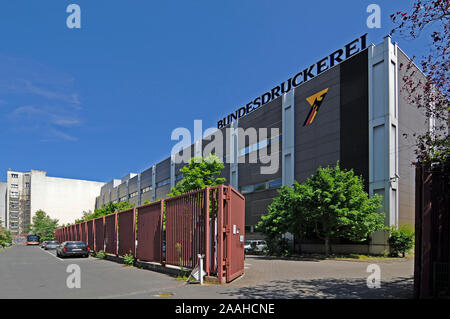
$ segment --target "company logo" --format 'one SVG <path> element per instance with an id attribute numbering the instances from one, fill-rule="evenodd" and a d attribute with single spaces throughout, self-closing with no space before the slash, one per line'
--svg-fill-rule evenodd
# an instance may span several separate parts
<path id="1" fill-rule="evenodd" d="M 312 124 L 327 93 L 329 89 L 330 88 L 327 88 L 307 98 L 306 99 L 311 106 L 311 110 L 310 111 L 304 122 L 303 126 L 306 126 Z"/>

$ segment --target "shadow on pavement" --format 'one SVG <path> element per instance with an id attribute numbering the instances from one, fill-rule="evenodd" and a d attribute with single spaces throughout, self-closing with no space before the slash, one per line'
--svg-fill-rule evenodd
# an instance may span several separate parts
<path id="1" fill-rule="evenodd" d="M 404 299 L 413 297 L 413 277 L 399 277 L 386 282 L 381 281 L 381 288 L 375 289 L 368 288 L 366 282 L 366 278 L 356 279 L 340 279 L 330 278 L 306 280 L 294 280 L 272 281 L 266 284 L 249 287 L 243 287 L 222 293 L 234 298 L 243 299 L 255 299 L 260 298 L 267 299 L 274 298 L 272 299 L 326 298 L 349 299 Z"/>

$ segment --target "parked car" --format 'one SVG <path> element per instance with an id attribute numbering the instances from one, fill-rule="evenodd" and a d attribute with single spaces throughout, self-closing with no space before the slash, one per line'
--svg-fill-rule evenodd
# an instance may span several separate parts
<path id="1" fill-rule="evenodd" d="M 41 244 L 41 248 L 45 248 L 46 244 L 47 246 L 48 241 L 43 241 Z"/>
<path id="2" fill-rule="evenodd" d="M 59 247 L 59 243 L 56 241 L 48 241 L 44 248 L 46 250 L 53 249 L 57 249 Z"/>
<path id="3" fill-rule="evenodd" d="M 82 256 L 86 258 L 90 257 L 89 256 L 89 252 L 90 250 L 84 242 L 80 241 L 67 241 L 60 244 L 56 250 L 56 252 L 57 256 L 62 258 L 70 256 Z"/>
<path id="4" fill-rule="evenodd" d="M 267 250 L 267 244 L 265 240 L 248 240 L 245 242 L 244 249 L 245 253 L 254 252 L 263 252 L 266 248 Z"/>

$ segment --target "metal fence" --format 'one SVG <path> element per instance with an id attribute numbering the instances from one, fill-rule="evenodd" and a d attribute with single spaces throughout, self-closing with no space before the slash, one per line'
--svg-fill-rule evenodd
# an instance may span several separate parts
<path id="1" fill-rule="evenodd" d="M 151 204 L 142 206 L 137 208 L 137 237 L 136 258 L 142 261 L 157 262 L 162 263 L 163 261 L 163 201 L 159 201 Z"/>
<path id="2" fill-rule="evenodd" d="M 166 200 L 166 263 L 172 265 L 193 269 L 197 265 L 198 254 L 205 254 L 205 247 L 206 243 L 205 232 L 205 191 L 201 190 L 171 198 Z"/>
<path id="3" fill-rule="evenodd" d="M 116 225 L 117 217 L 117 213 L 111 215 L 105 216 L 104 236 L 105 244 L 105 252 L 108 253 L 113 254 L 117 254 L 117 229 Z"/>
<path id="4" fill-rule="evenodd" d="M 426 298 L 433 297 L 450 296 L 449 284 L 450 282 L 450 234 L 449 207 L 449 173 L 448 164 L 444 167 L 430 167 L 429 165 L 417 164 L 416 169 L 416 193 L 415 248 L 414 290 L 416 298 Z"/>
<path id="5" fill-rule="evenodd" d="M 117 217 L 118 221 L 118 255 L 123 257 L 126 253 L 135 256 L 135 235 L 136 231 L 135 226 L 135 208 L 129 210 L 118 213 Z"/>
<path id="6" fill-rule="evenodd" d="M 230 186 L 221 185 L 216 187 L 211 187 L 134 208 L 56 230 L 55 235 L 60 241 L 75 240 L 84 240 L 93 251 L 102 251 L 117 256 L 123 256 L 131 253 L 138 261 L 155 262 L 163 266 L 168 265 L 178 266 L 183 269 L 194 269 L 198 263 L 198 255 L 204 255 L 204 269 L 207 275 L 216 276 L 220 282 L 229 282 L 244 273 L 244 254 L 245 198 Z"/>

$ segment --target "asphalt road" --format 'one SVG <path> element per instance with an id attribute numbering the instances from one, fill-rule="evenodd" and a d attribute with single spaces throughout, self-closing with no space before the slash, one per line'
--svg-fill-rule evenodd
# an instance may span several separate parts
<path id="1" fill-rule="evenodd" d="M 55 251 L 47 251 L 35 246 L 16 246 L 0 251 L 0 298 L 90 298 L 197 298 L 201 299 L 278 298 L 410 298 L 412 294 L 412 283 L 413 265 L 412 260 L 401 262 L 381 263 L 382 281 L 380 289 L 369 289 L 366 284 L 368 263 L 322 260 L 300 261 L 291 261 L 259 257 L 246 257 L 246 275 L 228 285 L 211 285 L 185 284 L 167 275 L 146 270 L 129 267 L 110 261 L 93 258 L 73 258 L 61 259 L 56 256 Z M 68 266 L 73 264 L 80 266 L 80 288 L 68 288 L 67 279 L 72 273 L 67 272 Z"/>

